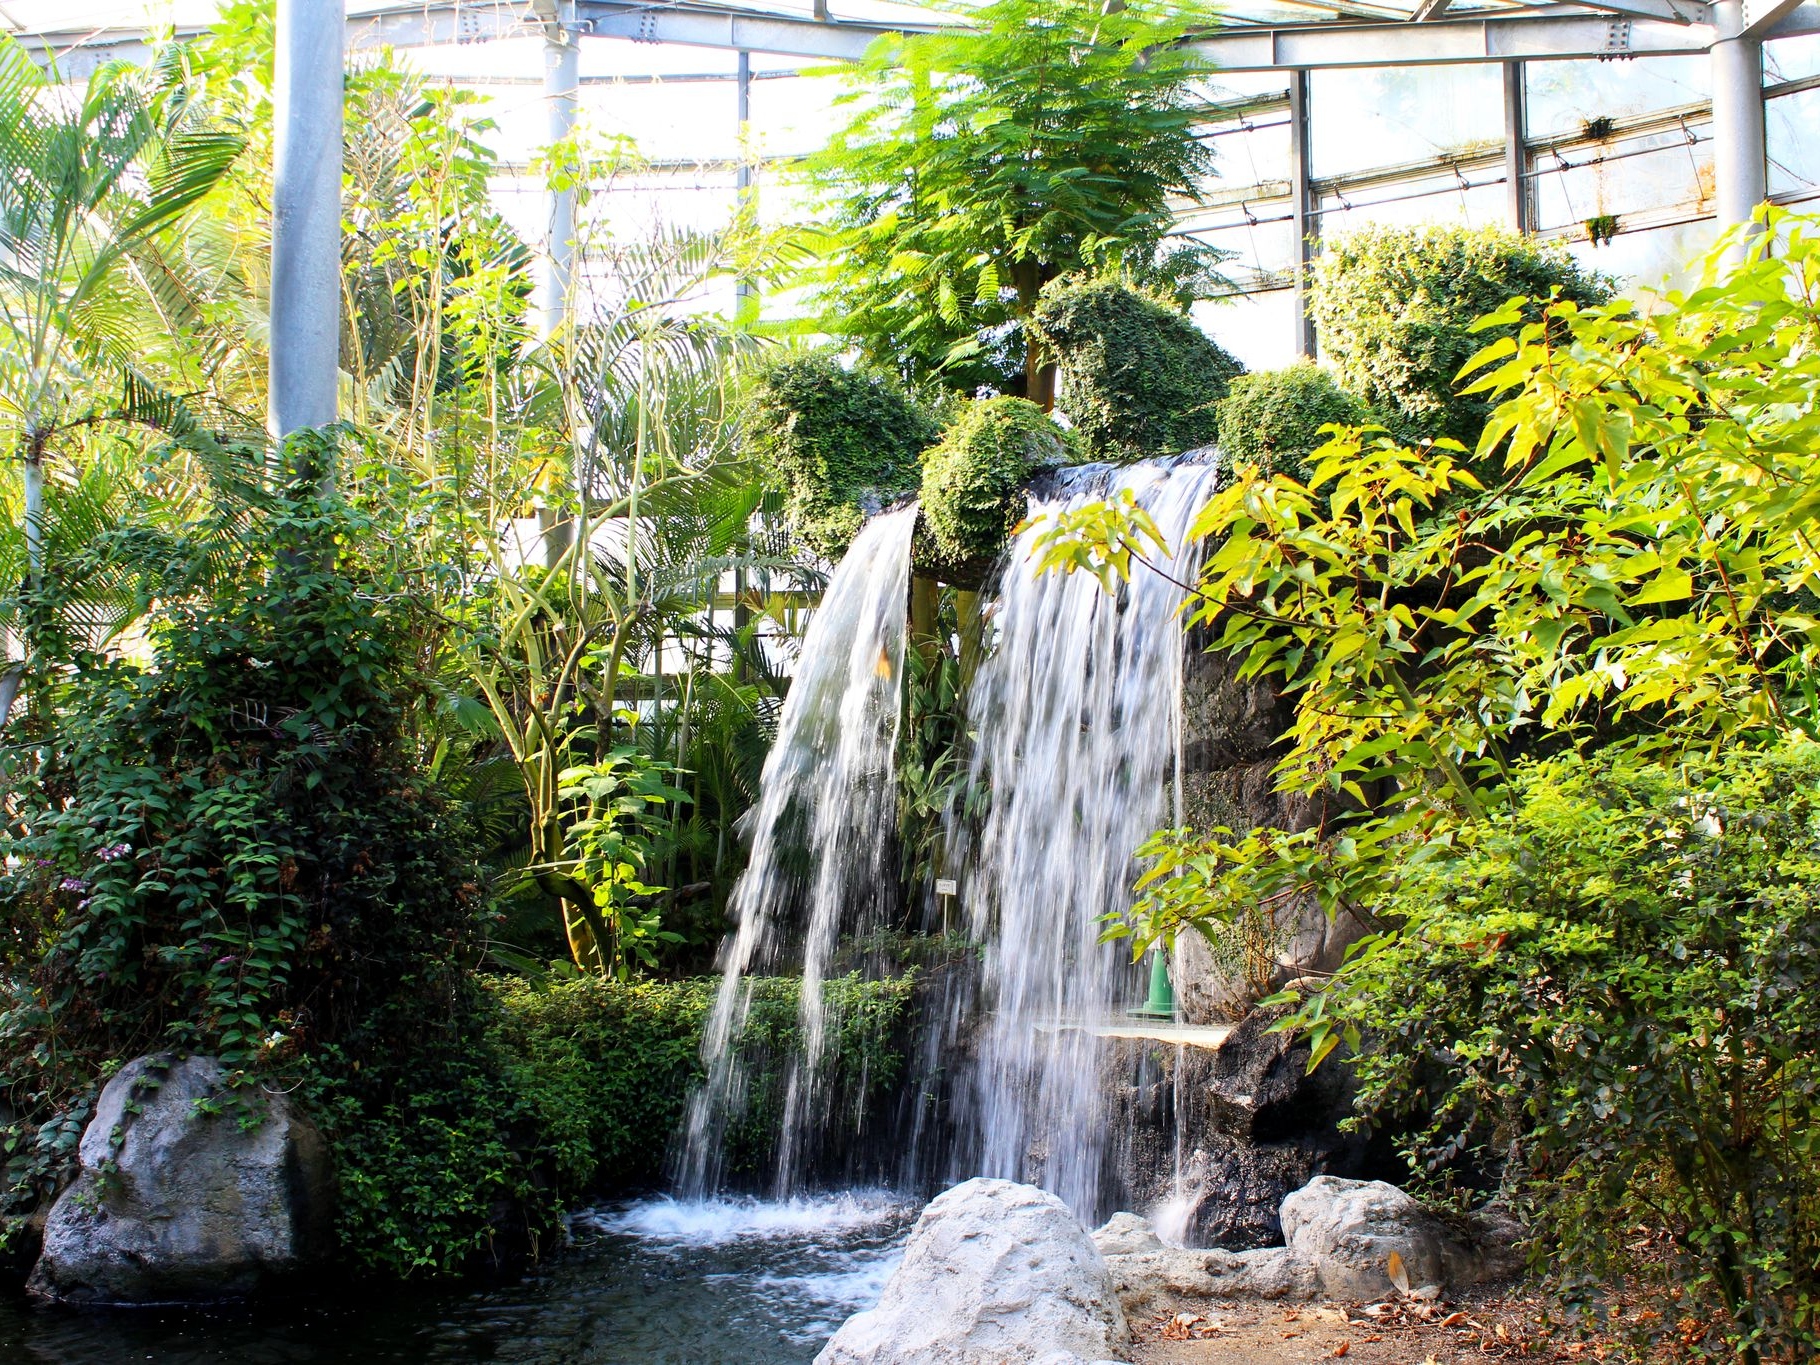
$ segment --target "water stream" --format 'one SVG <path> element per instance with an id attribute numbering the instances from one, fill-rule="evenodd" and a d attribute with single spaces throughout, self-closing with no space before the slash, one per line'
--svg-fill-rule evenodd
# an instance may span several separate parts
<path id="1" fill-rule="evenodd" d="M 1064 471 L 1034 499 L 1032 523 L 1008 550 L 999 585 L 995 640 L 966 703 L 977 740 L 972 779 L 991 788 L 990 813 L 976 835 L 957 825 L 953 864 L 969 869 L 963 896 L 983 952 L 984 1021 L 977 1039 L 970 1112 L 961 1111 L 963 1171 L 1023 1180 L 1054 1191 L 1083 1218 L 1099 1219 L 1116 1193 L 1106 1087 L 1096 1073 L 1102 1051 L 1090 1027 L 1118 1016 L 1142 997 L 1144 980 L 1125 944 L 1099 942 L 1104 923 L 1128 909 L 1139 870 L 1133 851 L 1170 818 L 1170 794 L 1178 763 L 1184 646 L 1181 604 L 1199 566 L 1199 547 L 1186 533 L 1218 477 L 1212 465 L 1171 460 L 1120 468 L 1089 466 Z M 1168 546 L 1153 568 L 1137 566 L 1116 596 L 1089 574 L 1035 573 L 1029 557 L 1042 515 L 1129 490 L 1154 519 Z"/>
<path id="2" fill-rule="evenodd" d="M 819 1083 L 827 1032 L 821 987 L 842 929 L 865 929 L 878 919 L 896 876 L 888 866 L 896 810 L 892 768 L 900 720 L 911 545 L 918 510 L 913 505 L 875 517 L 864 527 L 837 568 L 809 624 L 775 741 L 763 770 L 750 859 L 732 899 L 739 926 L 723 951 L 721 987 L 703 1039 L 708 1078 L 692 1098 L 678 1176 L 679 1190 L 701 1198 L 722 1184 L 725 1131 L 743 1112 L 749 1090 L 736 1045 L 748 1017 L 754 973 L 800 970 L 801 1049 L 790 1059 L 774 1184 L 780 1197 L 798 1186 L 804 1148 L 821 1118 Z"/>

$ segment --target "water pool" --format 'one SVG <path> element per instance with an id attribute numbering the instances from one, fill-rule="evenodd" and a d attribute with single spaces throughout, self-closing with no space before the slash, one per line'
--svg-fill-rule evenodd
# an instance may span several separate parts
<path id="1" fill-rule="evenodd" d="M 916 1207 L 883 1193 L 845 1193 L 775 1202 L 733 1198 L 688 1203 L 663 1197 L 591 1207 L 571 1219 L 571 1243 L 536 1271 L 510 1283 L 452 1291 L 392 1289 L 368 1295 L 357 1288 L 283 1304 L 102 1312 L 40 1309 L 14 1298 L 0 1298 L 0 1361 L 10 1365 L 108 1365 L 139 1360 L 171 1365 L 334 1365 L 514 1362 L 532 1365 L 787 1365 L 810 1361 L 846 1316 L 873 1303 L 900 1256 Z"/>

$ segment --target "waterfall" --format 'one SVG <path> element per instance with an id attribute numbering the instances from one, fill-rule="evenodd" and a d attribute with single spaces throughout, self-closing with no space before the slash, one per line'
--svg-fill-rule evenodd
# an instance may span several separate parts
<path id="1" fill-rule="evenodd" d="M 973 682 L 966 708 L 977 739 L 971 778 L 991 789 L 990 809 L 978 834 L 955 833 L 954 865 L 971 869 L 963 893 L 984 958 L 971 1094 L 958 1097 L 966 1133 L 956 1172 L 1025 1180 L 1053 1191 L 1085 1218 L 1103 1214 L 1113 1136 L 1093 1025 L 1122 1017 L 1144 986 L 1125 943 L 1100 943 L 1102 922 L 1129 909 L 1138 868 L 1133 850 L 1170 819 L 1169 794 L 1177 774 L 1184 648 L 1183 587 L 1197 576 L 1200 549 L 1186 533 L 1218 477 L 1211 465 L 1173 461 L 1110 469 L 1101 465 L 1066 470 L 1033 500 L 1033 518 L 1130 489 L 1168 541 L 1163 573 L 1135 563 L 1128 583 L 1111 595 L 1090 574 L 1034 573 L 1029 556 L 1040 526 L 1032 524 L 1013 542 L 1002 565 L 992 650 Z"/>
<path id="2" fill-rule="evenodd" d="M 799 1020 L 801 1048 L 789 1063 L 777 1157 L 779 1193 L 787 1193 L 817 1119 L 818 1079 L 828 1035 L 822 987 L 843 924 L 867 923 L 895 889 L 896 871 L 889 864 L 895 820 L 893 761 L 900 721 L 911 542 L 918 514 L 915 505 L 875 517 L 864 527 L 834 572 L 804 638 L 777 734 L 762 773 L 751 855 L 731 901 L 739 927 L 723 949 L 722 978 L 702 1042 L 707 1078 L 691 1100 L 679 1173 L 682 1191 L 697 1196 L 713 1193 L 721 1183 L 726 1129 L 743 1113 L 749 1094 L 738 1046 L 752 1002 L 752 974 L 800 968 Z"/>

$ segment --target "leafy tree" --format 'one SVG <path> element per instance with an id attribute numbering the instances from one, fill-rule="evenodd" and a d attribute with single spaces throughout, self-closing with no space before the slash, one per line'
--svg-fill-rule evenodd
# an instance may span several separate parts
<path id="1" fill-rule="evenodd" d="M 1617 809 L 1659 808 L 1667 779 L 1647 775 L 1727 749 L 1742 755 L 1723 782 L 1742 782 L 1755 754 L 1820 733 L 1813 523 L 1820 469 L 1820 245 L 1813 222 L 1768 211 L 1769 232 L 1735 269 L 1715 252 L 1693 290 L 1646 314 L 1625 301 L 1588 308 L 1560 300 L 1535 317 L 1519 299 L 1485 322 L 1492 341 L 1466 363 L 1476 395 L 1503 395 L 1480 438 L 1475 464 L 1502 467 L 1502 482 L 1484 489 L 1457 444 L 1415 451 L 1353 431 L 1325 445 L 1306 481 L 1253 468 L 1216 495 L 1194 528 L 1211 543 L 1195 612 L 1249 678 L 1272 678 L 1294 706 L 1275 780 L 1281 790 L 1328 801 L 1328 820 L 1302 832 L 1221 829 L 1159 836 L 1132 931 L 1140 945 L 1199 921 L 1226 921 L 1303 894 L 1368 920 L 1381 935 L 1326 988 L 1302 999 L 1294 1023 L 1312 1032 L 1317 1062 L 1345 1042 L 1358 1049 L 1373 995 L 1368 964 L 1400 943 L 1430 865 L 1458 892 L 1488 868 L 1450 863 L 1522 819 L 1527 754 L 1593 753 L 1625 776 Z M 1729 1167 L 1668 1162 L 1687 1220 L 1679 1229 L 1729 1324 L 1722 1335 L 1744 1360 L 1805 1358 L 1813 1302 L 1787 1223 L 1751 1224 L 1753 1161 Z M 1805 920 L 1778 931 L 1777 914 L 1801 914 L 1807 864 L 1759 856 L 1746 839 L 1728 871 L 1736 903 L 1708 900 L 1736 987 L 1736 1009 L 1769 1007 L 1757 993 L 1789 991 L 1795 1013 L 1820 1008 L 1809 968 L 1774 954 L 1800 948 Z M 1148 554 L 1149 532 L 1114 508 L 1062 517 L 1046 536 L 1049 562 L 1095 570 Z M 1590 1018 L 1625 964 L 1594 962 L 1554 981 L 1556 1017 Z M 1626 1027 L 1588 1030 L 1581 1074 L 1621 1078 L 1650 1045 Z M 1667 1039 L 1711 1006 L 1715 994 L 1691 983 L 1686 996 L 1636 1004 Z M 1552 849 L 1568 868 L 1606 860 L 1630 815 L 1588 819 L 1585 847 Z M 1682 870 L 1660 863 L 1610 871 L 1613 896 L 1672 890 Z M 1666 1157 L 1654 1119 L 1608 1134 L 1640 1166 Z M 1808 799 L 1784 789 L 1761 793 L 1767 822 Z M 1452 1017 L 1444 990 L 1423 997 L 1437 1022 Z M 1810 1104 L 1801 1073 L 1776 1081 Z M 1704 913 L 1696 906 L 1673 909 L 1682 926 Z M 1794 1016 L 1774 1013 L 1764 1045 Z M 1568 897 L 1559 913 L 1574 920 L 1584 906 Z M 1734 820 L 1758 820 L 1742 796 Z"/>
<path id="2" fill-rule="evenodd" d="M 119 65 L 100 68 L 77 99 L 66 99 L 29 53 L 10 39 L 0 39 L 0 432 L 21 464 L 23 536 L 28 582 L 36 593 L 46 573 L 46 463 L 60 447 L 97 423 L 140 423 L 163 429 L 188 430 L 195 422 L 168 376 L 194 380 L 198 367 L 182 348 L 159 349 L 195 325 L 206 285 L 173 229 L 217 183 L 240 152 L 240 138 L 214 124 L 174 53 L 145 70 Z M 41 633 L 43 613 L 18 613 L 29 636 Z"/>
<path id="3" fill-rule="evenodd" d="M 969 12 L 967 29 L 881 38 L 853 76 L 852 118 L 809 163 L 810 180 L 827 207 L 829 270 L 822 293 L 828 331 L 855 339 L 872 362 L 918 380 L 934 376 L 965 392 L 985 383 L 1048 406 L 1054 394 L 1050 358 L 1023 329 L 1047 282 L 1081 270 L 1122 268 L 1192 290 L 1218 256 L 1168 239 L 1172 199 L 1197 196 L 1213 165 L 1208 145 L 1195 137 L 1197 60 L 1172 45 L 1187 29 L 1186 17 L 1151 0 L 1125 7 L 1088 0 L 995 0 Z"/>
<path id="4" fill-rule="evenodd" d="M 1328 243 L 1315 267 L 1310 303 L 1320 352 L 1334 367 L 1341 386 L 1363 400 L 1406 441 L 1445 436 L 1469 446 L 1475 445 L 1494 404 L 1487 392 L 1461 393 L 1458 380 L 1460 369 L 1487 341 L 1474 327 L 1480 318 L 1501 310 L 1513 296 L 1530 300 L 1520 316 L 1536 320 L 1553 293 L 1579 305 L 1599 304 L 1610 297 L 1610 282 L 1583 269 L 1560 243 L 1545 243 L 1504 230 L 1435 226 L 1420 228 L 1369 228 Z"/>
<path id="5" fill-rule="evenodd" d="M 1044 290 L 1029 330 L 1059 367 L 1061 408 L 1090 458 L 1123 462 L 1179 453 L 1212 442 L 1216 429 L 1218 404 L 1244 367 L 1169 302 L 1114 280 L 1060 281 Z"/>

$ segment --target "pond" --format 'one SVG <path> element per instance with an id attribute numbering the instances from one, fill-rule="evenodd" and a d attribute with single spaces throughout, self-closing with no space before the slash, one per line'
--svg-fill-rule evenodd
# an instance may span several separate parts
<path id="1" fill-rule="evenodd" d="M 791 1365 L 810 1361 L 846 1316 L 873 1303 L 898 1260 L 917 1207 L 882 1192 L 852 1192 L 774 1202 L 738 1198 L 688 1203 L 661 1197 L 592 1207 L 571 1219 L 571 1244 L 531 1274 L 509 1283 L 451 1292 L 394 1289 L 371 1295 L 347 1291 L 279 1305 L 97 1312 L 38 1309 L 14 1298 L 0 1299 L 0 1360 L 11 1365 L 98 1365 L 144 1360 L 166 1365 L 354 1365 L 386 1363 L 522 1362 L 529 1365 Z"/>

